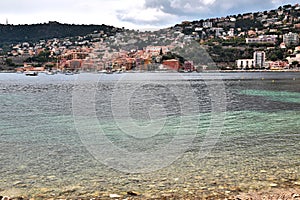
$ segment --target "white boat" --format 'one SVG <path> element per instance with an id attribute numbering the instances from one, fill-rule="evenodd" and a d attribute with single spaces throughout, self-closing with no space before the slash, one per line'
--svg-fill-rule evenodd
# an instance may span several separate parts
<path id="1" fill-rule="evenodd" d="M 113 74 L 113 71 L 112 70 L 108 70 L 104 73 L 109 74 Z"/>
<path id="2" fill-rule="evenodd" d="M 98 71 L 98 73 L 106 73 L 108 71 L 106 70 L 100 70 L 102 71 Z"/>
<path id="3" fill-rule="evenodd" d="M 56 74 L 52 71 L 47 71 L 46 74 L 49 75 L 53 75 Z"/>

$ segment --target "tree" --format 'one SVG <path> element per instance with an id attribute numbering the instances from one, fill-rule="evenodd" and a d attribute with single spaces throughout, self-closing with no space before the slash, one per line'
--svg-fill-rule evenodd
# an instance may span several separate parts
<path id="1" fill-rule="evenodd" d="M 15 65 L 12 60 L 13 59 L 7 58 L 5 62 L 7 66 L 15 66 Z"/>
<path id="2" fill-rule="evenodd" d="M 298 61 L 294 61 L 293 60 L 292 65 L 293 68 L 298 67 L 299 63 Z"/>
<path id="3" fill-rule="evenodd" d="M 270 57 L 270 60 L 274 62 L 275 61 L 277 61 L 277 56 L 274 54 L 273 53 Z"/>
<path id="4" fill-rule="evenodd" d="M 159 55 L 163 56 L 161 55 L 163 55 L 163 51 L 161 47 Z"/>

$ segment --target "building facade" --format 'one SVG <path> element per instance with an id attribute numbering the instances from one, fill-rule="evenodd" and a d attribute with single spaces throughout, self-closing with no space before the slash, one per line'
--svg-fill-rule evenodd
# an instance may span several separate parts
<path id="1" fill-rule="evenodd" d="M 277 35 L 264 35 L 254 38 L 246 38 L 246 43 L 249 44 L 275 44 L 277 40 Z"/>
<path id="2" fill-rule="evenodd" d="M 254 67 L 257 68 L 261 68 L 265 67 L 266 55 L 267 54 L 263 51 L 257 51 L 255 52 L 254 53 Z"/>
<path id="3" fill-rule="evenodd" d="M 178 71 L 180 68 L 180 62 L 178 60 L 174 59 L 169 59 L 171 60 L 167 60 L 163 61 L 163 65 L 167 68 L 169 69 Z"/>
<path id="4" fill-rule="evenodd" d="M 250 69 L 254 67 L 254 59 L 240 59 L 236 61 L 237 68 L 240 69 Z"/>
<path id="5" fill-rule="evenodd" d="M 289 32 L 291 33 L 285 34 L 283 36 L 283 42 L 284 42 L 286 46 L 297 45 L 299 44 L 299 35 L 297 33 L 293 33 Z"/>

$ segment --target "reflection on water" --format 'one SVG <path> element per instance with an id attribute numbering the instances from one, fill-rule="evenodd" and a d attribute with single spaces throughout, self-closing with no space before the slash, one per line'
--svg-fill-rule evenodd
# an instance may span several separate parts
<path id="1" fill-rule="evenodd" d="M 105 196 L 112 194 L 126 195 L 128 191 L 136 191 L 147 197 L 160 197 L 166 194 L 189 195 L 202 197 L 206 195 L 228 195 L 251 189 L 267 188 L 275 184 L 279 187 L 296 187 L 300 180 L 300 101 L 300 73 L 271 73 L 199 74 L 189 74 L 180 79 L 176 75 L 164 73 L 150 76 L 137 74 L 130 74 L 134 78 L 122 86 L 122 92 L 129 92 L 134 85 L 143 82 L 147 76 L 149 82 L 140 89 L 135 91 L 129 102 L 129 116 L 121 114 L 117 117 L 123 117 L 118 127 L 111 111 L 113 106 L 123 106 L 124 102 L 113 105 L 110 100 L 114 85 L 122 75 L 103 75 L 98 83 L 95 98 L 97 121 L 101 123 L 88 128 L 95 129 L 102 129 L 112 144 L 128 150 L 130 152 L 141 152 L 160 148 L 171 141 L 176 131 L 181 127 L 182 114 L 180 104 L 189 105 L 191 101 L 199 103 L 199 112 L 190 111 L 191 120 L 200 121 L 196 136 L 186 152 L 181 155 L 169 166 L 153 172 L 133 174 L 121 172 L 105 165 L 101 161 L 95 160 L 82 142 L 74 124 L 74 118 L 72 114 L 72 93 L 77 76 L 70 77 L 61 75 L 30 77 L 14 74 L 0 74 L 0 159 L 1 163 L 0 174 L 0 195 L 40 195 L 40 197 Z M 207 85 L 207 81 L 223 80 L 226 91 L 226 112 L 223 131 L 211 152 L 204 159 L 198 155 L 208 147 L 202 144 L 211 123 L 212 100 Z M 140 126 L 146 127 L 150 123 L 159 123 L 163 118 L 164 126 L 157 135 L 143 139 L 136 139 L 125 134 L 120 127 L 126 127 L 131 119 Z M 181 90 L 186 82 L 192 87 L 195 99 L 188 98 L 179 100 L 169 88 Z M 164 115 L 160 116 L 156 110 L 161 107 L 150 107 L 154 105 L 162 105 Z M 90 119 L 86 117 L 86 123 L 91 123 Z M 188 126 L 185 135 L 190 134 Z M 87 77 L 97 76 L 90 73 Z M 159 162 L 164 159 L 158 157 Z"/>

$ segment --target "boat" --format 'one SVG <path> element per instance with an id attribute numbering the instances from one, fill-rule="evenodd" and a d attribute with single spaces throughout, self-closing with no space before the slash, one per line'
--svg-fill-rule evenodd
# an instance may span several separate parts
<path id="1" fill-rule="evenodd" d="M 117 71 L 114 73 L 119 74 L 123 73 L 123 70 L 121 69 L 117 70 L 115 70 Z"/>
<path id="2" fill-rule="evenodd" d="M 38 76 L 38 72 L 34 71 L 26 71 L 25 74 L 27 76 Z"/>
<path id="3" fill-rule="evenodd" d="M 52 71 L 47 71 L 46 74 L 49 75 L 53 75 L 56 74 Z"/>
<path id="4" fill-rule="evenodd" d="M 74 75 L 74 73 L 70 71 L 68 71 L 64 73 L 66 74 L 64 75 Z"/>
<path id="5" fill-rule="evenodd" d="M 112 70 L 108 70 L 104 73 L 109 74 L 113 74 Z"/>
<path id="6" fill-rule="evenodd" d="M 98 73 L 106 73 L 108 71 L 106 70 L 102 70 L 98 71 Z"/>

